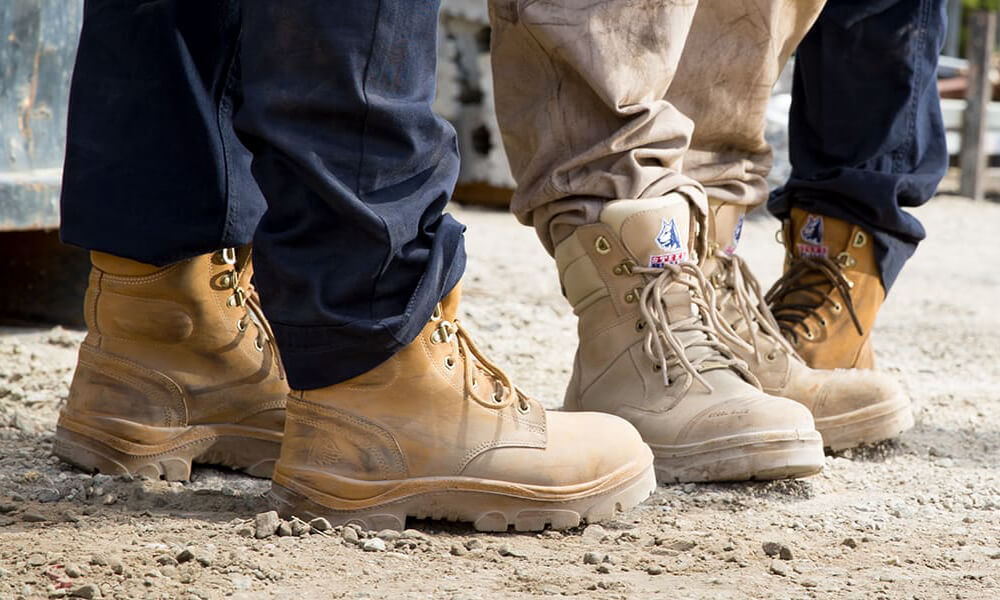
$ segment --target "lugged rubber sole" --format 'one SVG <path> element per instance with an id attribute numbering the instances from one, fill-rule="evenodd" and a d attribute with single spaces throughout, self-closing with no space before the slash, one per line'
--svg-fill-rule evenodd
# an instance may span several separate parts
<path id="1" fill-rule="evenodd" d="M 848 413 L 815 419 L 816 427 L 823 437 L 824 446 L 835 452 L 855 447 L 864 444 L 870 444 L 894 438 L 913 427 L 915 423 L 909 399 L 904 394 L 889 400 Z"/>
<path id="2" fill-rule="evenodd" d="M 270 478 L 280 451 L 281 433 L 232 425 L 209 426 L 205 425 L 188 427 L 168 441 L 156 444 L 140 444 L 77 424 L 70 424 L 63 418 L 57 426 L 53 452 L 59 459 L 87 472 L 97 472 L 113 475 L 143 476 L 154 479 L 161 478 L 170 481 L 185 481 L 190 479 L 192 463 L 218 465 L 240 470 L 254 477 Z"/>
<path id="3" fill-rule="evenodd" d="M 654 454 L 657 477 L 661 483 L 712 482 L 784 479 L 803 477 L 821 472 L 825 461 L 822 439 L 818 431 L 775 431 L 724 437 L 695 444 L 671 446 L 649 444 Z"/>
<path id="4" fill-rule="evenodd" d="M 430 519 L 469 522 L 479 531 L 504 532 L 512 526 L 518 531 L 539 531 L 548 527 L 558 530 L 609 519 L 640 504 L 656 489 L 654 469 L 650 463 L 646 468 L 615 484 L 598 489 L 591 494 L 563 499 L 541 499 L 537 496 L 517 495 L 511 492 L 517 486 L 483 480 L 431 478 L 411 480 L 417 489 L 437 488 L 404 496 L 395 500 L 355 510 L 335 510 L 316 501 L 326 495 L 275 475 L 270 494 L 271 503 L 283 518 L 295 516 L 306 521 L 318 517 L 326 518 L 333 526 L 355 524 L 367 530 L 404 530 L 407 518 Z M 488 491 L 492 483 L 496 483 L 506 491 Z"/>

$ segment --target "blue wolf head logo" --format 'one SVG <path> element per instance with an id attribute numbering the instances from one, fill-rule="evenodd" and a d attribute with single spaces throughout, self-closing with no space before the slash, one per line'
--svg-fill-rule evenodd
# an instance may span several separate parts
<path id="1" fill-rule="evenodd" d="M 822 245 L 824 236 L 823 219 L 819 216 L 809 215 L 806 222 L 801 231 L 801 239 L 809 244 Z"/>
<path id="2" fill-rule="evenodd" d="M 658 246 L 665 250 L 679 250 L 683 248 L 679 237 L 674 219 L 672 217 L 669 222 L 665 219 L 661 219 L 661 229 L 655 240 Z"/>

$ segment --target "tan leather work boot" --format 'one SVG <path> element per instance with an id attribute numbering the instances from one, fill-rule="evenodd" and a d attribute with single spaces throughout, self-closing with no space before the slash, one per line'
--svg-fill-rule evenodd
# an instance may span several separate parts
<path id="1" fill-rule="evenodd" d="M 335 524 L 356 523 L 368 529 L 403 529 L 407 517 L 471 521 L 479 531 L 505 531 L 511 523 L 518 531 L 567 528 L 608 518 L 643 501 L 655 487 L 651 453 L 630 424 L 609 415 L 550 412 L 515 388 L 505 374 L 484 357 L 455 318 L 461 293 L 457 286 L 442 302 L 417 338 L 386 362 L 365 374 L 329 387 L 292 394 L 289 399 L 285 442 L 273 477 L 272 498 L 281 515 L 305 518 L 324 517 Z"/>
<path id="2" fill-rule="evenodd" d="M 712 206 L 714 232 L 710 257 L 705 266 L 705 272 L 716 289 L 716 300 L 724 325 L 722 337 L 732 351 L 746 362 L 767 393 L 796 400 L 810 409 L 826 447 L 837 450 L 893 438 L 914 425 L 910 402 L 906 393 L 894 379 L 880 372 L 858 369 L 816 370 L 806 365 L 783 336 L 761 293 L 759 284 L 747 265 L 735 252 L 742 227 L 744 207 L 719 203 Z"/>
<path id="3" fill-rule="evenodd" d="M 261 477 L 269 477 L 280 450 L 288 389 L 269 328 L 250 285 L 252 274 L 248 251 L 228 250 L 189 259 L 162 268 L 92 251 L 92 268 L 85 300 L 85 316 L 88 328 L 67 401 L 58 420 L 54 452 L 59 458 L 86 471 L 188 480 L 193 462 L 228 466 Z"/>
<path id="4" fill-rule="evenodd" d="M 622 416 L 636 427 L 653 450 L 658 478 L 665 482 L 748 480 L 805 476 L 820 471 L 824 463 L 822 442 L 808 410 L 797 402 L 764 394 L 742 360 L 738 359 L 718 337 L 718 315 L 712 306 L 713 290 L 695 261 L 707 248 L 706 212 L 677 192 L 661 198 L 615 201 L 605 205 L 598 223 L 580 227 L 556 248 L 555 256 L 564 292 L 578 317 L 579 348 L 565 401 L 567 410 L 596 410 Z M 697 241 L 688 241 L 691 231 L 699 232 Z"/>
<path id="5" fill-rule="evenodd" d="M 767 293 L 765 297 L 782 332 L 809 366 L 822 369 L 843 368 L 874 368 L 874 360 L 870 339 L 870 334 L 878 312 L 885 298 L 871 236 L 861 228 L 843 221 L 793 208 L 782 230 L 786 253 L 784 273 Z"/>

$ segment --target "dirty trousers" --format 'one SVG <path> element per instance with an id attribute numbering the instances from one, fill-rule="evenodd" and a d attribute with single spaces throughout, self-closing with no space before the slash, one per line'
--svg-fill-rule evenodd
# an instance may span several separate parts
<path id="1" fill-rule="evenodd" d="M 463 226 L 443 212 L 458 173 L 457 147 L 452 126 L 432 113 L 439 1 L 284 0 L 280 2 L 88 0 L 72 84 L 62 201 L 62 235 L 65 242 L 149 263 L 165 264 L 226 247 L 254 243 L 255 281 L 294 389 L 327 386 L 375 367 L 417 336 L 438 301 L 452 289 L 464 271 Z"/>
<path id="2" fill-rule="evenodd" d="M 790 135 L 792 178 L 769 206 L 780 217 L 796 206 L 852 221 L 873 232 L 887 288 L 924 233 L 918 221 L 900 209 L 927 201 L 943 174 L 947 160 L 934 74 L 944 31 L 943 0 L 734 0 L 712 2 L 646 0 L 491 0 L 492 54 L 498 120 L 518 188 L 511 209 L 523 223 L 533 225 L 549 252 L 579 224 L 595 222 L 604 201 L 652 197 L 679 190 L 698 204 L 723 203 L 752 207 L 767 200 L 771 151 L 764 138 L 765 110 L 772 88 L 788 58 L 798 46 Z"/>

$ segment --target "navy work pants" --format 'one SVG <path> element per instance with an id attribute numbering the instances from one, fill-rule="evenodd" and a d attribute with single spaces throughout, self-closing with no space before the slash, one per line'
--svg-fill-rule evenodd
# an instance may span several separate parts
<path id="1" fill-rule="evenodd" d="M 888 290 L 926 232 L 919 221 L 902 208 L 923 205 L 934 193 L 947 168 L 947 152 L 936 79 L 937 61 L 946 34 L 944 0 L 830 0 L 796 52 L 789 136 L 792 173 L 786 185 L 772 194 L 767 208 L 780 219 L 786 217 L 793 206 L 857 224 L 873 234 L 884 286 Z"/>
<path id="2" fill-rule="evenodd" d="M 416 337 L 438 301 L 456 285 L 464 270 L 463 226 L 442 213 L 459 173 L 457 147 L 453 128 L 432 113 L 439 0 L 260 0 L 87 0 L 71 95 L 62 203 L 62 237 L 68 243 L 148 263 L 165 264 L 231 246 L 254 243 L 255 280 L 294 388 L 308 389 L 332 384 L 375 367 Z"/>

